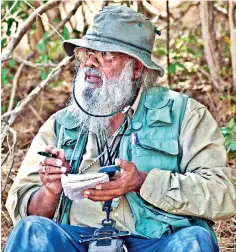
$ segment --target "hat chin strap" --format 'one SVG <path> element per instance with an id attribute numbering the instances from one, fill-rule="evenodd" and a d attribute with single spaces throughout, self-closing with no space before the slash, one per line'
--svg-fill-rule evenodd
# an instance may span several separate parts
<path id="1" fill-rule="evenodd" d="M 140 86 L 142 76 L 144 71 L 144 67 L 143 67 L 140 75 L 136 83 L 131 96 L 126 105 L 124 109 L 120 110 L 118 110 L 109 114 L 104 115 L 92 114 L 85 110 L 79 103 L 75 96 L 75 82 L 73 83 L 73 87 L 72 92 L 73 98 L 75 101 L 78 107 L 85 113 L 90 116 L 97 117 L 109 117 L 114 115 L 118 113 L 127 113 L 130 107 L 134 97 L 137 91 Z"/>

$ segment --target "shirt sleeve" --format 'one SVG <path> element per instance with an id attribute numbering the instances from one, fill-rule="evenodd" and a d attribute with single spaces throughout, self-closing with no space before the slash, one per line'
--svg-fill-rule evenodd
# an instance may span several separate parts
<path id="1" fill-rule="evenodd" d="M 235 189 L 232 182 L 231 169 L 226 166 L 226 151 L 224 145 L 224 139 L 213 117 L 205 107 L 193 99 L 189 97 L 179 139 L 180 148 L 182 153 L 182 157 L 180 165 L 180 169 L 181 173 L 174 173 L 170 171 L 163 170 L 156 168 L 152 169 L 141 188 L 140 193 L 141 197 L 151 204 L 170 213 L 183 215 L 196 216 L 212 220 L 218 220 L 230 218 L 236 213 L 236 196 Z"/>
<path id="2" fill-rule="evenodd" d="M 43 125 L 40 129 L 38 133 L 33 140 L 31 145 L 24 159 L 12 186 L 8 194 L 8 197 L 6 203 L 6 207 L 14 224 L 16 224 L 18 221 L 27 216 L 27 205 L 32 193 L 39 189 L 42 184 L 38 173 L 39 163 L 45 159 L 36 153 L 39 151 L 43 151 L 47 145 L 51 145 L 56 146 L 56 138 L 54 130 L 55 126 L 55 117 L 53 114 Z"/>

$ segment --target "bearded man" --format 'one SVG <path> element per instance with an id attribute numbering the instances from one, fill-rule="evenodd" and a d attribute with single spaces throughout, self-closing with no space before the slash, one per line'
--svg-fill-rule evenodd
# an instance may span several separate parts
<path id="1" fill-rule="evenodd" d="M 53 115 L 48 120 L 41 128 L 32 143 L 9 194 L 7 208 L 16 226 L 11 233 L 5 251 L 88 251 L 88 243 L 80 243 L 82 235 L 91 235 L 102 226 L 101 222 L 104 217 L 101 203 L 113 199 L 111 216 L 118 230 L 132 232 L 129 237 L 124 238 L 128 251 L 205 251 L 218 251 L 217 239 L 211 226 L 214 220 L 230 218 L 235 212 L 235 192 L 231 180 L 230 169 L 226 167 L 226 153 L 224 147 L 224 140 L 215 121 L 205 107 L 187 96 L 167 89 L 156 84 L 159 76 L 163 76 L 163 69 L 151 60 L 151 56 L 155 34 L 154 28 L 146 17 L 126 7 L 111 6 L 103 8 L 95 17 L 93 25 L 82 39 L 71 39 L 63 43 L 64 50 L 70 56 L 74 55 L 78 62 L 73 83 L 73 95 L 69 106 Z M 83 191 L 83 199 L 71 201 L 65 196 L 61 197 L 63 189 L 61 177 L 68 173 L 91 174 L 97 173 L 100 167 L 115 164 L 120 166 L 122 171 L 120 176 L 111 181 L 99 184 L 94 188 L 88 188 Z M 43 150 L 55 155 L 42 160 L 37 152 Z"/>

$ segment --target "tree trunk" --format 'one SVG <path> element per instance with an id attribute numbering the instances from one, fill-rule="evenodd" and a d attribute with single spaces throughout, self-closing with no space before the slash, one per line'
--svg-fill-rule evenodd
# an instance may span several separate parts
<path id="1" fill-rule="evenodd" d="M 219 74 L 220 67 L 218 62 L 217 61 L 213 44 L 214 44 L 212 40 L 211 33 L 210 19 L 209 10 L 209 3 L 206 1 L 200 1 L 200 6 L 199 6 L 201 22 L 202 31 L 202 35 L 204 46 L 205 59 L 206 59 L 208 65 L 212 80 L 213 85 L 215 89 L 221 92 L 222 92 L 227 84 L 225 83 Z"/>
<path id="2" fill-rule="evenodd" d="M 230 31 L 230 40 L 231 58 L 232 69 L 233 81 L 233 89 L 236 90 L 236 1 L 229 1 L 229 10 L 228 14 Z"/>

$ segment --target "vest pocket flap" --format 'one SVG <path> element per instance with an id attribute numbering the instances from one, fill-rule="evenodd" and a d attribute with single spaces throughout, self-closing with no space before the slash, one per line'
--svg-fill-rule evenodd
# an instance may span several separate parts
<path id="1" fill-rule="evenodd" d="M 137 144 L 137 154 L 138 156 L 147 155 L 155 155 L 155 152 L 159 152 L 164 154 L 173 156 L 178 155 L 178 144 L 177 140 L 171 140 L 153 139 L 143 139 L 141 138 Z"/>
<path id="2" fill-rule="evenodd" d="M 78 137 L 80 131 L 78 127 L 73 129 L 68 129 L 64 128 L 63 135 L 62 145 L 67 145 L 65 146 L 73 145 L 76 141 Z"/>
<path id="3" fill-rule="evenodd" d="M 156 106 L 154 110 L 154 108 L 149 108 L 147 112 L 147 125 L 150 126 L 163 126 L 167 124 L 171 124 L 172 123 L 171 116 L 171 109 L 173 102 L 172 100 L 167 100 L 167 102 L 163 103 L 162 102 L 160 106 Z M 146 107 L 146 104 L 145 105 Z"/>
<path id="4" fill-rule="evenodd" d="M 159 101 L 161 100 L 155 99 L 156 100 L 152 99 L 146 99 L 145 103 L 145 107 L 147 107 L 147 108 L 152 110 L 153 109 L 159 109 L 164 107 L 169 103 L 169 99 L 163 100 Z"/>
<path id="5" fill-rule="evenodd" d="M 70 129 L 64 129 L 63 136 L 62 147 L 64 150 L 66 160 L 70 160 L 72 158 L 72 161 L 73 160 L 77 160 L 81 155 L 81 149 L 84 144 L 84 140 L 88 137 L 83 133 L 80 135 L 80 139 L 77 146 L 75 150 L 74 150 L 77 140 L 78 136 L 79 138 L 80 130 L 77 128 L 69 130 Z M 73 157 L 72 157 L 72 153 L 74 152 Z"/>

